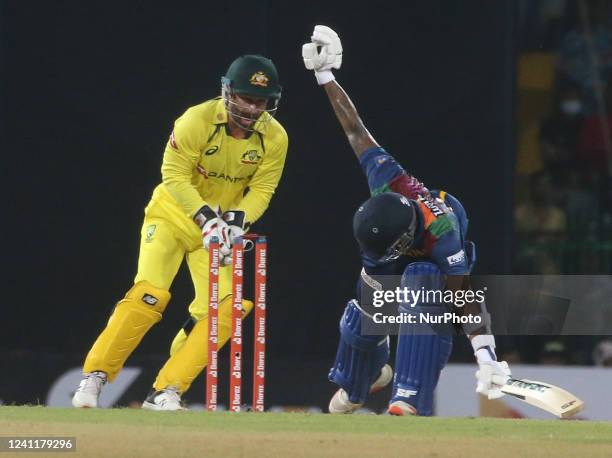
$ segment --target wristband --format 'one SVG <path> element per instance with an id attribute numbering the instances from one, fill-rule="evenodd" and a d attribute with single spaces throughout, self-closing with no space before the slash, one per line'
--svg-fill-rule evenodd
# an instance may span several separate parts
<path id="1" fill-rule="evenodd" d="M 484 335 L 479 335 L 473 336 L 470 340 L 473 348 L 475 352 L 484 347 L 490 347 L 491 349 L 495 349 L 495 340 L 493 335 L 488 334 Z"/>
<path id="2" fill-rule="evenodd" d="M 494 351 L 495 347 L 495 340 L 493 335 L 488 334 L 486 335 L 477 335 L 472 338 L 471 343 L 474 350 L 474 354 L 479 362 L 490 361 L 496 361 L 497 359 Z"/>
<path id="3" fill-rule="evenodd" d="M 497 361 L 497 358 L 494 352 L 491 348 L 487 346 L 488 347 L 483 347 L 479 349 L 475 352 L 475 356 L 478 362 L 482 363 L 490 361 Z"/>
<path id="4" fill-rule="evenodd" d="M 319 85 L 323 85 L 335 80 L 335 78 L 331 70 L 325 70 L 321 71 L 318 71 L 320 72 L 315 71 L 315 76 Z"/>

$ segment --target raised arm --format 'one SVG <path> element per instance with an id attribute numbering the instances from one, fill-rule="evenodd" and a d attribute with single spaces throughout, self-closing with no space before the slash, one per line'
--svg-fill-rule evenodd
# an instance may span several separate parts
<path id="1" fill-rule="evenodd" d="M 311 38 L 312 42 L 303 45 L 302 52 L 304 63 L 307 69 L 314 70 L 318 84 L 324 87 L 333 108 L 357 157 L 360 158 L 364 151 L 370 148 L 379 146 L 367 129 L 359 116 L 355 107 L 348 95 L 336 81 L 331 69 L 339 69 L 342 61 L 342 46 L 339 36 L 328 26 L 316 25 Z"/>
<path id="2" fill-rule="evenodd" d="M 355 107 L 348 95 L 337 81 L 333 80 L 323 85 L 336 115 L 346 135 L 353 150 L 359 159 L 365 150 L 370 148 L 379 146 L 378 144 L 366 128 Z"/>

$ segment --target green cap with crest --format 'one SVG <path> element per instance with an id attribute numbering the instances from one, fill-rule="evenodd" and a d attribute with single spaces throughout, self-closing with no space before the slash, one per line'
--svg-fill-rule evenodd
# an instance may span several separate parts
<path id="1" fill-rule="evenodd" d="M 282 88 L 279 83 L 278 72 L 273 62 L 269 59 L 260 55 L 243 55 L 234 60 L 229 67 L 224 77 L 222 77 L 222 83 L 230 88 L 232 92 L 256 97 L 263 97 L 275 99 L 280 98 Z"/>

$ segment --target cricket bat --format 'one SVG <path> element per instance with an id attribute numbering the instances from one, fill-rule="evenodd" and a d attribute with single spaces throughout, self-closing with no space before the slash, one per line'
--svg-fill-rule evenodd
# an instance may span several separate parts
<path id="1" fill-rule="evenodd" d="M 582 410 L 585 403 L 569 392 L 561 388 L 544 382 L 509 378 L 504 385 L 503 381 L 503 377 L 493 376 L 493 381 L 502 385 L 501 391 L 505 394 L 516 398 L 520 400 L 549 412 L 561 418 L 569 418 Z"/>

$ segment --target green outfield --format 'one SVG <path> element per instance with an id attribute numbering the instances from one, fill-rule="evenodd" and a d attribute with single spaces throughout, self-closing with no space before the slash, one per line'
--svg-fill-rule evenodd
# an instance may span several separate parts
<path id="1" fill-rule="evenodd" d="M 505 419 L 486 419 L 404 418 L 370 415 L 336 416 L 317 414 L 285 413 L 209 413 L 199 412 L 158 413 L 133 409 L 109 409 L 87 410 L 5 406 L 0 408 L 0 436 L 24 436 L 41 435 L 74 436 L 77 440 L 77 451 L 66 455 L 94 457 L 112 456 L 117 458 L 127 456 L 176 457 L 191 456 L 242 457 L 392 457 L 396 456 L 457 457 L 563 457 L 567 456 L 612 457 L 612 422 L 515 420 Z M 41 456 L 20 453 L 15 456 Z M 0 452 L 0 458 L 12 455 Z"/>

